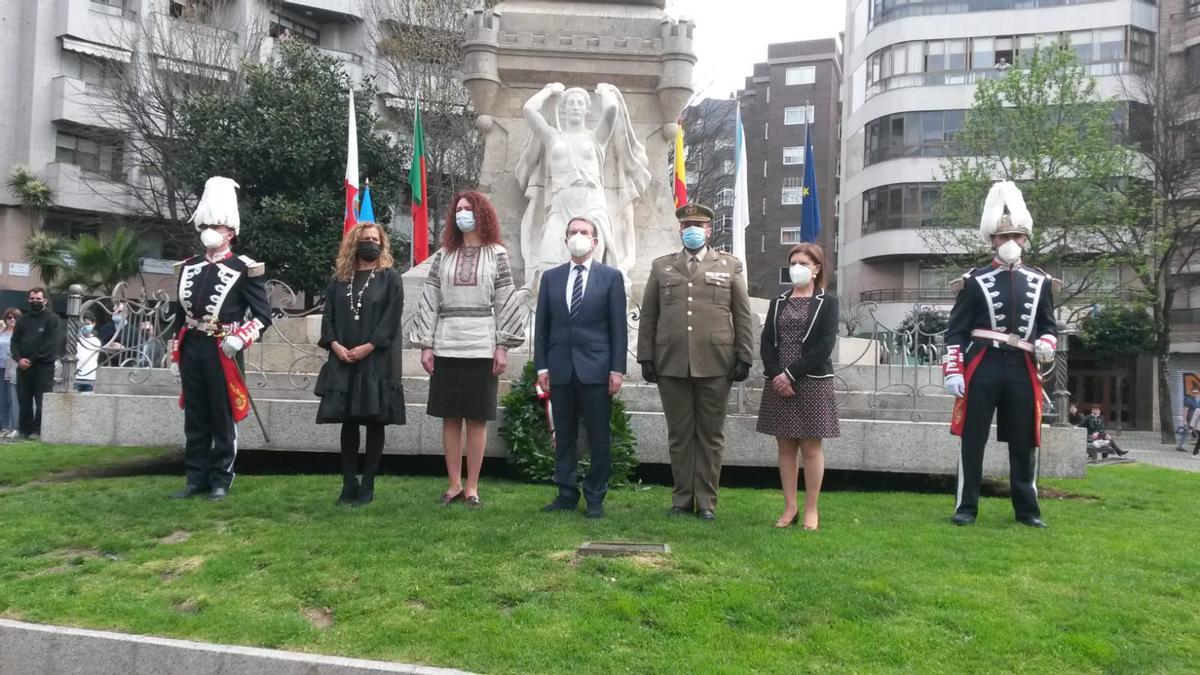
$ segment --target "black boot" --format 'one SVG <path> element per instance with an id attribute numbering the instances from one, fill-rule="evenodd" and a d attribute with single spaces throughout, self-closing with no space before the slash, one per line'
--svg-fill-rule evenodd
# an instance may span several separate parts
<path id="1" fill-rule="evenodd" d="M 352 478 L 348 479 L 344 478 L 341 492 L 336 502 L 337 505 L 348 505 L 353 504 L 358 496 L 360 489 L 357 478 Z"/>
<path id="2" fill-rule="evenodd" d="M 353 506 L 358 507 L 369 505 L 373 500 L 373 494 L 374 482 L 373 478 L 369 479 L 364 477 L 361 485 L 358 490 L 357 495 L 353 502 Z"/>

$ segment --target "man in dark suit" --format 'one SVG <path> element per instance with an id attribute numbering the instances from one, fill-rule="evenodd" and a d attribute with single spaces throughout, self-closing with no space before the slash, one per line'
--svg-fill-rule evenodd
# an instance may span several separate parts
<path id="1" fill-rule="evenodd" d="M 565 240 L 572 261 L 546 271 L 541 278 L 536 314 L 535 337 L 535 364 L 540 388 L 549 391 L 555 432 L 556 466 L 554 480 L 560 494 L 542 510 L 547 512 L 576 510 L 581 492 L 577 484 L 577 425 L 581 415 L 585 423 L 591 454 L 591 467 L 583 484 L 587 518 L 602 518 L 604 500 L 611 471 L 610 422 L 611 398 L 620 391 L 625 370 L 627 345 L 626 298 L 623 277 L 619 270 L 591 259 L 597 243 L 596 224 L 579 216 L 568 223 Z"/>

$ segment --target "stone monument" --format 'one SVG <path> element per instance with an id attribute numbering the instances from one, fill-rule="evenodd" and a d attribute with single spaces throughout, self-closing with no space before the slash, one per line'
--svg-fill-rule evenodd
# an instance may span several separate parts
<path id="1" fill-rule="evenodd" d="M 533 289 L 540 271 L 569 259 L 563 243 L 566 220 L 578 214 L 597 220 L 601 241 L 597 256 L 622 270 L 632 285 L 631 301 L 639 301 L 652 259 L 679 247 L 668 156 L 680 116 L 693 91 L 692 22 L 667 17 L 663 0 L 588 1 L 582 0 L 507 0 L 490 9 L 478 8 L 469 12 L 463 54 L 465 81 L 485 144 L 479 189 L 490 197 L 501 220 L 503 237 L 522 283 Z"/>

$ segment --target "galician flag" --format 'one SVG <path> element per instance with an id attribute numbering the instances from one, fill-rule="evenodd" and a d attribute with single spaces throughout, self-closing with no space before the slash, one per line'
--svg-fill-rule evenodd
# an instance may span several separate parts
<path id="1" fill-rule="evenodd" d="M 686 181 L 684 132 L 681 120 L 677 125 L 677 132 L 675 141 L 674 160 L 674 204 L 677 209 L 688 203 Z"/>
<path id="2" fill-rule="evenodd" d="M 347 232 L 356 224 L 357 220 L 355 215 L 359 181 L 359 173 L 356 121 L 353 92 L 350 89 L 349 100 L 348 125 L 348 140 L 347 163 L 345 177 L 345 193 L 344 224 L 343 235 Z"/>
<path id="3" fill-rule="evenodd" d="M 418 99 L 414 111 L 413 140 L 413 154 L 409 180 L 412 191 L 412 206 L 411 210 L 413 226 L 412 239 L 412 263 L 415 267 L 428 257 L 429 237 L 427 187 L 427 176 L 424 133 Z"/>
<path id="4" fill-rule="evenodd" d="M 735 119 L 735 145 L 734 149 L 735 165 L 735 178 L 731 233 L 732 254 L 743 262 L 742 270 L 744 278 L 746 274 L 746 260 L 745 233 L 749 223 L 749 208 L 748 171 L 745 138 L 739 103 Z"/>
<path id="5" fill-rule="evenodd" d="M 813 160 L 813 148 L 806 124 L 805 161 L 805 167 L 802 188 L 801 242 L 816 242 L 821 230 L 819 203 L 815 173 L 815 164 Z"/>

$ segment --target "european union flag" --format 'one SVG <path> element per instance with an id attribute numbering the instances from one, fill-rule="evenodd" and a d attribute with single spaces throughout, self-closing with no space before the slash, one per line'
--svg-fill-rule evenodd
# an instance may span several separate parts
<path id="1" fill-rule="evenodd" d="M 816 242 L 821 230 L 820 213 L 812 143 L 806 127 L 805 156 L 805 167 L 802 188 L 802 202 L 801 241 L 806 242 Z"/>

